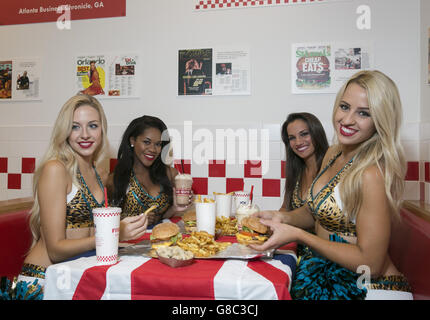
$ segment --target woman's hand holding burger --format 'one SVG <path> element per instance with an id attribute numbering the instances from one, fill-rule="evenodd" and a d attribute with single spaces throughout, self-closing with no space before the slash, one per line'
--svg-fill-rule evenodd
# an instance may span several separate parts
<path id="1" fill-rule="evenodd" d="M 299 237 L 299 233 L 303 230 L 302 229 L 292 226 L 275 220 L 261 219 L 260 220 L 261 223 L 267 226 L 271 229 L 273 233 L 269 239 L 261 245 L 253 244 L 248 245 L 254 250 L 263 251 L 278 248 L 288 243 L 298 241 Z"/>
<path id="2" fill-rule="evenodd" d="M 266 220 L 270 220 L 274 222 L 277 222 L 284 223 L 284 215 L 282 212 L 276 211 L 258 211 L 260 212 L 253 213 L 252 216 L 262 219 Z"/>

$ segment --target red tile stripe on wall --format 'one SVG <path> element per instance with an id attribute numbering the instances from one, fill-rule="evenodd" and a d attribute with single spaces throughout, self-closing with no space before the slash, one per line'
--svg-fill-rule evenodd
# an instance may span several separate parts
<path id="1" fill-rule="evenodd" d="M 261 180 L 262 190 L 262 196 L 267 197 L 280 197 L 281 189 L 281 177 L 278 179 L 264 179 L 262 175 L 262 165 L 261 161 L 250 160 L 244 161 L 242 178 L 231 178 L 226 176 L 226 160 L 210 160 L 208 166 L 208 177 L 199 177 L 193 176 L 193 191 L 195 194 L 208 195 L 210 191 L 214 191 L 223 192 L 223 190 L 209 190 L 209 180 L 212 178 L 217 178 L 224 179 L 226 193 L 242 190 L 244 189 L 245 181 L 246 178 L 255 178 Z M 174 167 L 180 172 L 191 174 L 191 160 L 183 159 L 185 160 L 174 160 Z M 114 170 L 117 159 L 110 159 L 110 172 Z M 285 161 L 279 161 L 279 165 L 285 166 Z"/>
<path id="2" fill-rule="evenodd" d="M 415 161 L 417 162 L 407 162 L 407 172 L 405 178 L 406 181 L 419 181 L 419 162 Z"/>
<path id="3" fill-rule="evenodd" d="M 430 162 L 426 162 L 425 165 L 425 182 L 430 182 Z"/>
<path id="4" fill-rule="evenodd" d="M 281 176 L 277 179 L 267 179 L 262 176 L 262 165 L 261 161 L 257 161 L 247 160 L 243 165 L 243 175 L 240 177 L 226 177 L 226 160 L 211 160 L 208 165 L 208 176 L 197 176 L 193 177 L 194 183 L 193 189 L 196 194 L 200 194 L 207 195 L 209 191 L 215 191 L 209 189 L 209 181 L 211 178 L 224 179 L 226 193 L 239 190 L 243 190 L 245 183 L 245 179 L 252 178 L 261 180 L 262 197 L 280 197 L 282 188 L 281 180 L 286 178 L 285 167 L 286 163 L 284 160 L 280 161 L 281 170 Z M 15 189 L 21 189 L 22 174 L 33 174 L 35 170 L 36 158 L 26 157 L 21 158 L 21 168 L 19 172 L 11 172 L 9 163 L 10 159 L 6 157 L 0 157 L 0 174 L 7 174 L 7 185 L 0 188 Z M 405 181 L 413 181 L 420 182 L 420 166 L 418 161 L 407 162 L 407 173 L 405 177 Z M 174 164 L 178 171 L 191 174 L 191 168 L 192 164 L 190 160 L 175 160 Z M 425 182 L 430 184 L 430 162 L 424 162 L 424 171 L 422 174 L 424 181 L 421 182 L 423 188 Z M 117 160 L 115 159 L 110 159 L 110 172 L 114 170 Z"/>
<path id="5" fill-rule="evenodd" d="M 7 189 L 21 189 L 22 174 L 34 174 L 35 168 L 36 158 L 21 158 L 21 167 L 20 172 L 10 172 L 10 166 L 8 165 L 9 159 L 5 157 L 0 157 L 0 174 L 7 174 Z"/>
<path id="6" fill-rule="evenodd" d="M 7 164 L 8 160 L 7 158 L 0 158 L 0 173 L 7 173 L 7 166 L 8 168 Z"/>

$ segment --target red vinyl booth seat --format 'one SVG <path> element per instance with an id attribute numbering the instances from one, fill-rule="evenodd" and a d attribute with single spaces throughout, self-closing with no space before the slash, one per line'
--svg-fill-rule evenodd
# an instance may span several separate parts
<path id="1" fill-rule="evenodd" d="M 391 232 L 391 237 L 389 253 L 392 260 L 396 266 L 407 278 L 412 288 L 414 299 L 421 300 L 430 300 L 430 223 L 422 218 L 403 208 L 401 212 L 402 221 L 394 223 Z"/>
<path id="2" fill-rule="evenodd" d="M 4 213 L 0 214 L 0 277 L 6 276 L 12 278 L 19 274 L 24 260 L 32 241 L 32 236 L 29 224 L 29 210 L 9 213 Z"/>

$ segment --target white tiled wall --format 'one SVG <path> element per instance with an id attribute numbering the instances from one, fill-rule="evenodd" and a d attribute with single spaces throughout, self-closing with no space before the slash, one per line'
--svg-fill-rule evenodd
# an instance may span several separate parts
<path id="1" fill-rule="evenodd" d="M 21 174 L 21 189 L 8 189 L 8 173 L 21 173 L 21 158 L 26 157 L 36 158 L 36 166 L 46 149 L 49 142 L 52 127 L 34 126 L 36 127 L 0 127 L 0 158 L 8 158 L 8 164 L 7 173 L 0 173 L 0 200 L 32 196 L 32 174 Z M 263 164 L 269 169 L 263 174 L 262 179 L 281 179 L 281 197 L 262 197 L 261 178 L 244 178 L 245 189 L 250 189 L 253 184 L 255 200 L 264 208 L 275 209 L 281 205 L 285 180 L 281 176 L 281 168 L 280 161 L 285 159 L 285 151 L 280 132 L 281 124 L 269 124 L 256 122 L 243 125 L 192 124 L 193 133 L 200 129 L 205 129 L 208 134 L 215 137 L 217 129 L 231 129 L 235 131 L 243 129 L 249 134 L 250 130 L 256 130 L 261 133 L 263 129 L 267 130 L 269 138 L 269 160 Z M 426 181 L 425 172 L 425 163 L 430 161 L 430 123 L 419 124 L 413 123 L 404 125 L 402 131 L 402 143 L 405 149 L 406 160 L 410 162 L 419 162 L 419 177 L 415 180 L 405 182 L 405 190 L 404 199 L 419 200 L 423 198 L 430 203 L 430 181 Z M 243 178 L 243 164 L 238 163 L 239 152 L 238 139 L 236 137 L 235 157 L 230 157 L 224 152 L 225 159 L 234 161 L 226 163 L 226 177 L 233 178 Z M 110 157 L 115 159 L 125 125 L 117 125 L 109 127 L 108 134 L 111 148 Z M 225 192 L 225 179 L 212 177 L 208 181 L 208 192 Z M 208 165 L 194 163 L 191 167 L 191 174 L 196 177 L 209 177 Z M 174 128 L 183 135 L 184 131 L 184 124 L 167 124 L 169 128 Z M 332 141 L 333 130 L 330 123 L 324 125 L 329 141 Z M 261 157 L 261 142 L 257 140 L 257 155 Z M 213 150 L 214 159 L 216 155 L 217 144 L 213 143 Z M 248 140 L 248 154 L 245 158 L 250 161 L 249 152 L 250 143 Z M 194 141 L 193 146 L 200 145 L 201 141 Z M 180 154 L 176 154 L 178 159 Z"/>

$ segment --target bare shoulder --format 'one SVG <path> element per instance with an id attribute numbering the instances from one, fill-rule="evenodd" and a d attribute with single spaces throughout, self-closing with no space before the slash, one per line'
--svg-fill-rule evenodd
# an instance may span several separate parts
<path id="1" fill-rule="evenodd" d="M 383 226 L 389 225 L 390 209 L 389 201 L 387 197 L 384 176 L 376 165 L 364 169 L 362 176 L 362 202 L 360 210 L 357 215 L 357 227 L 360 227 L 360 231 L 362 235 L 364 229 L 370 230 L 376 228 L 381 235 Z"/>
<path id="2" fill-rule="evenodd" d="M 62 190 L 69 190 L 71 186 L 72 180 L 65 166 L 61 161 L 57 160 L 50 160 L 45 163 L 42 170 L 38 183 L 39 191 L 44 190 L 48 190 L 48 193 L 55 191 Z"/>
<path id="3" fill-rule="evenodd" d="M 369 197 L 373 198 L 378 197 L 385 197 L 385 182 L 384 177 L 382 173 L 376 165 L 367 168 L 363 171 L 362 178 L 362 188 L 364 197 Z"/>
<path id="4" fill-rule="evenodd" d="M 48 176 L 51 178 L 57 177 L 58 178 L 67 177 L 67 171 L 65 166 L 61 161 L 57 160 L 49 160 L 44 164 L 41 177 Z"/>
<path id="5" fill-rule="evenodd" d="M 375 165 L 369 167 L 364 170 L 362 176 L 362 180 L 363 186 L 367 187 L 373 185 L 380 185 L 380 184 L 384 185 L 384 177 L 382 173 L 379 168 Z"/>

